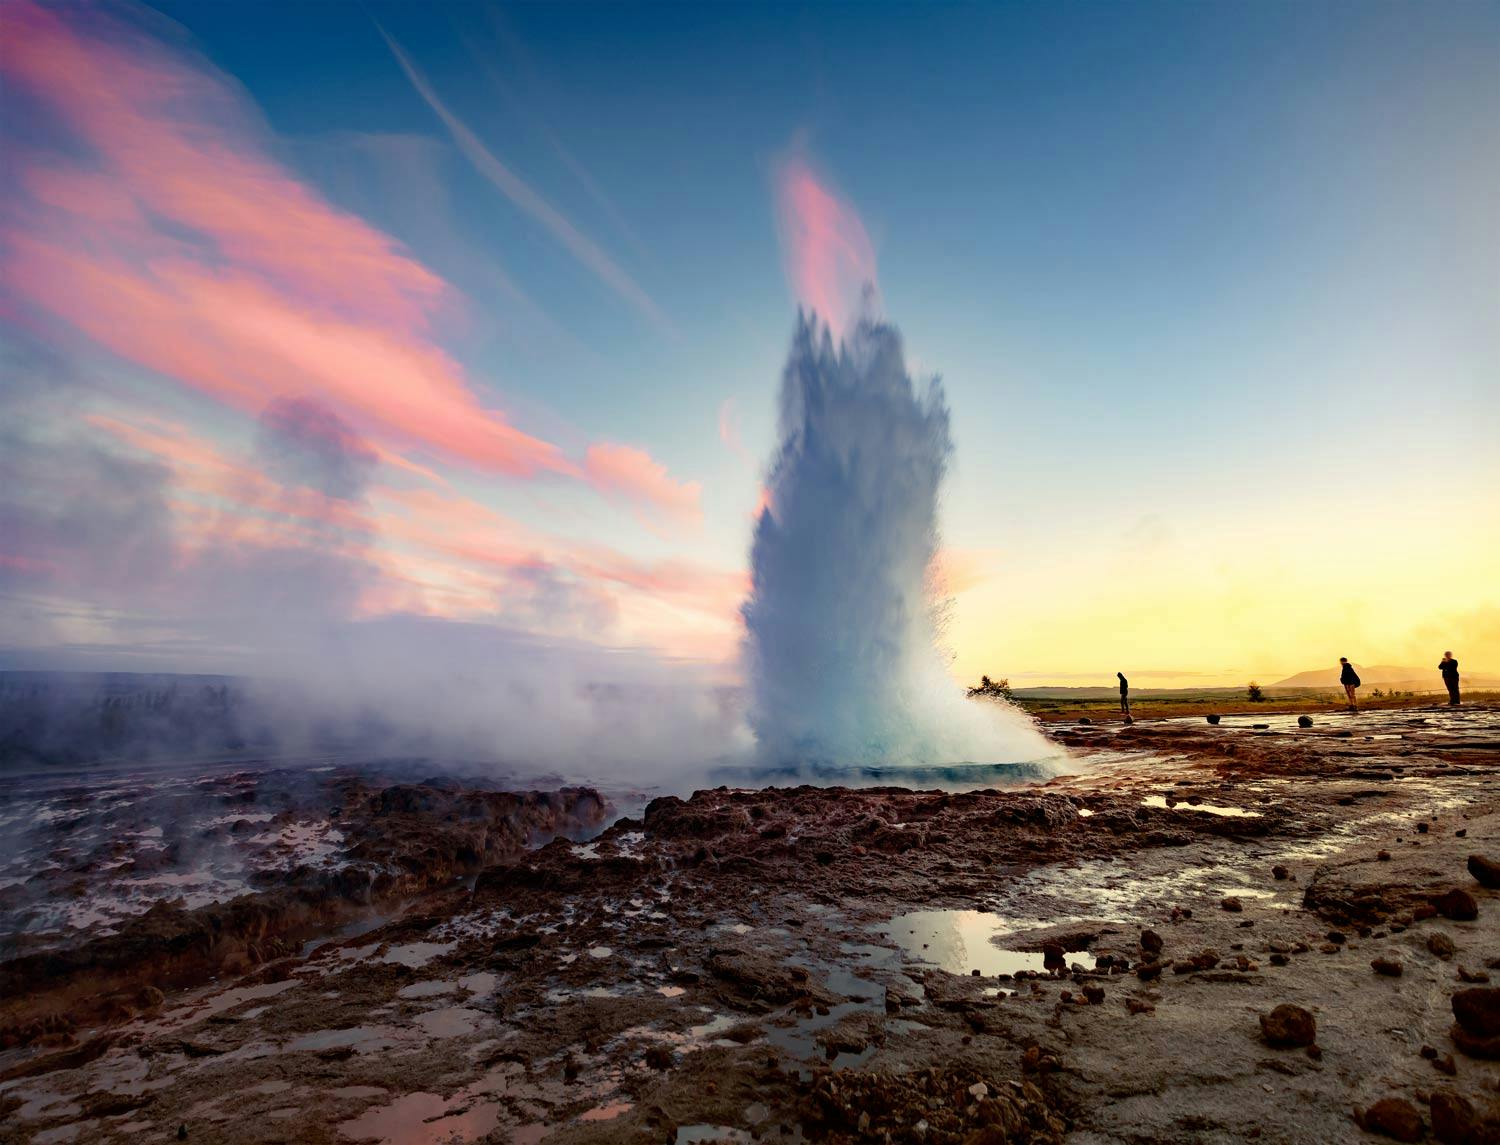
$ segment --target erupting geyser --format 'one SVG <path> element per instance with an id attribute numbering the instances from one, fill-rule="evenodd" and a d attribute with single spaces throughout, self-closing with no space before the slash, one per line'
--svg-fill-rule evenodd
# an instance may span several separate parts
<path id="1" fill-rule="evenodd" d="M 937 500 L 952 449 L 947 403 L 936 378 L 919 391 L 906 369 L 899 335 L 893 326 L 864 317 L 836 350 L 827 327 L 800 317 L 781 388 L 779 445 L 768 476 L 768 504 L 756 527 L 752 556 L 753 588 L 744 607 L 750 724 L 766 762 L 776 765 L 841 768 L 997 764 L 1039 760 L 1057 752 L 1013 707 L 968 701 L 948 674 L 938 645 L 937 602 L 929 572 L 938 544 Z"/>

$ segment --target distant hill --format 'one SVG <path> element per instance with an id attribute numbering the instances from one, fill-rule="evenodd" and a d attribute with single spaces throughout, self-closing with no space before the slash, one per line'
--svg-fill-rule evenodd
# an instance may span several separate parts
<path id="1" fill-rule="evenodd" d="M 1393 688 L 1418 691 L 1442 691 L 1443 687 L 1434 659 L 1433 666 L 1427 669 L 1405 666 L 1378 665 L 1370 666 L 1354 665 L 1364 687 Z M 1275 689 L 1308 688 L 1339 688 L 1340 666 L 1336 662 L 1331 666 L 1302 672 L 1266 686 Z M 1489 688 L 1500 687 L 1500 677 L 1489 673 L 1472 673 L 1464 671 L 1460 660 L 1463 686 L 1475 688 Z"/>

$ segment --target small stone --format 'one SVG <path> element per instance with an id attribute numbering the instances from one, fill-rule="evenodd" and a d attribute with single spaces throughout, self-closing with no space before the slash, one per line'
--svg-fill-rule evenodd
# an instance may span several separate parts
<path id="1" fill-rule="evenodd" d="M 1289 964 L 1290 959 L 1286 954 L 1278 953 L 1272 953 L 1269 958 L 1270 963 L 1275 966 L 1285 966 Z"/>
<path id="2" fill-rule="evenodd" d="M 1145 1013 L 1155 1013 L 1155 1007 L 1152 1003 L 1134 998 L 1127 998 L 1125 1004 L 1128 1012 L 1133 1015 Z"/>
<path id="3" fill-rule="evenodd" d="M 1471 971 L 1460 965 L 1457 970 L 1459 980 L 1465 983 L 1474 984 L 1486 984 L 1490 982 L 1490 975 L 1484 971 Z"/>
<path id="4" fill-rule="evenodd" d="M 1211 725 L 1219 725 L 1221 717 L 1217 714 L 1210 714 L 1205 717 L 1207 722 Z"/>
<path id="5" fill-rule="evenodd" d="M 1159 962 L 1144 962 L 1136 965 L 1135 974 L 1143 981 L 1150 981 L 1160 977 L 1164 968 L 1163 964 Z"/>
<path id="6" fill-rule="evenodd" d="M 1455 831 L 1455 837 L 1459 838 L 1463 838 L 1467 836 L 1467 828 L 1460 828 Z"/>
<path id="7" fill-rule="evenodd" d="M 1490 889 L 1500 889 L 1500 862 L 1478 854 L 1471 854 L 1467 860 L 1467 868 L 1470 874 L 1484 887 Z"/>
<path id="8" fill-rule="evenodd" d="M 1391 853 L 1387 850 L 1382 849 L 1377 852 L 1376 857 L 1378 861 L 1387 862 L 1391 861 Z"/>
<path id="9" fill-rule="evenodd" d="M 1441 1058 L 1432 1060 L 1431 1065 L 1440 1072 L 1448 1076 L 1456 1076 L 1456 1064 L 1452 1054 L 1450 1053 Z"/>
<path id="10" fill-rule="evenodd" d="M 1061 944 L 1054 942 L 1045 942 L 1042 947 L 1044 968 L 1054 970 L 1065 968 L 1066 964 L 1065 952 Z"/>
<path id="11" fill-rule="evenodd" d="M 1456 1145 L 1478 1140 L 1481 1123 L 1471 1103 L 1465 1098 L 1451 1091 L 1440 1090 L 1432 1094 L 1429 1107 L 1434 1134 L 1440 1142 Z"/>
<path id="12" fill-rule="evenodd" d="M 1403 965 L 1399 961 L 1383 958 L 1376 958 L 1371 961 L 1372 969 L 1379 975 L 1399 977 L 1403 974 Z"/>
<path id="13" fill-rule="evenodd" d="M 1306 715 L 1300 715 L 1297 720 L 1298 726 L 1302 728 L 1311 728 L 1313 725 L 1313 721 L 1311 717 Z"/>
<path id="14" fill-rule="evenodd" d="M 1465 1030 L 1473 1034 L 1485 1037 L 1500 1037 L 1500 988 L 1488 987 L 1475 987 L 1457 992 L 1451 999 L 1451 1004 L 1456 1020 Z"/>
<path id="15" fill-rule="evenodd" d="M 1267 1043 L 1275 1047 L 1303 1047 L 1313 1044 L 1316 1039 L 1316 1023 L 1312 1014 L 1304 1008 L 1284 1002 L 1259 1019 L 1263 1035 Z"/>
<path id="16" fill-rule="evenodd" d="M 180 1124 L 175 1137 L 179 1140 L 186 1140 L 188 1136 L 187 1128 L 185 1124 Z"/>
<path id="17" fill-rule="evenodd" d="M 1416 826 L 1416 831 L 1420 834 L 1425 834 L 1429 832 L 1429 825 L 1425 822 L 1419 822 Z"/>
<path id="18" fill-rule="evenodd" d="M 1306 1047 L 1305 1054 L 1311 1059 L 1319 1062 L 1323 1056 L 1323 1052 L 1320 1046 L 1314 1044 Z"/>
<path id="19" fill-rule="evenodd" d="M 1381 1134 L 1402 1142 L 1419 1142 L 1425 1134 L 1425 1126 L 1420 1113 L 1410 1102 L 1400 1098 L 1388 1097 L 1377 1101 L 1356 1118 L 1361 1127 L 1369 1132 Z"/>
<path id="20" fill-rule="evenodd" d="M 1437 1056 L 1437 1052 L 1436 1048 L 1425 1044 L 1419 1049 L 1419 1056 L 1428 1060 L 1434 1060 Z"/>
<path id="21" fill-rule="evenodd" d="M 1342 948 L 1338 945 L 1332 942 L 1328 942 L 1321 945 L 1319 948 L 1322 953 L 1329 954 L 1337 953 Z"/>
<path id="22" fill-rule="evenodd" d="M 1154 955 L 1160 953 L 1163 947 L 1163 941 L 1160 935 L 1153 930 L 1147 929 L 1141 932 L 1140 945 L 1142 949 Z"/>
<path id="23" fill-rule="evenodd" d="M 981 973 L 980 969 L 976 968 L 971 971 L 971 976 L 976 977 L 980 977 Z"/>
<path id="24" fill-rule="evenodd" d="M 988 1096 L 989 1088 L 985 1082 L 977 1082 L 968 1088 L 968 1093 L 977 1100 L 983 1100 Z"/>
<path id="25" fill-rule="evenodd" d="M 1105 990 L 1101 987 L 1086 985 L 1083 989 L 1083 995 L 1087 1002 L 1092 1005 L 1097 1005 L 1102 1003 L 1106 997 Z"/>
<path id="26" fill-rule="evenodd" d="M 1347 937 L 1344 933 L 1337 930 L 1333 930 L 1327 933 L 1326 938 L 1329 943 L 1342 944 L 1347 941 Z"/>
<path id="27" fill-rule="evenodd" d="M 1459 888 L 1455 888 L 1431 900 L 1433 905 L 1444 917 L 1457 921 L 1467 921 L 1476 919 L 1478 915 L 1478 904 L 1470 893 Z"/>
<path id="28" fill-rule="evenodd" d="M 1272 872 L 1273 878 L 1279 881 L 1287 879 L 1289 872 L 1288 868 L 1279 864 L 1272 867 Z"/>
<path id="29" fill-rule="evenodd" d="M 1456 954 L 1456 948 L 1454 942 L 1448 935 L 1442 932 L 1434 932 L 1426 939 L 1426 946 L 1429 952 L 1441 960 L 1449 960 Z"/>
<path id="30" fill-rule="evenodd" d="M 1225 911 L 1236 913 L 1241 912 L 1243 908 L 1241 901 L 1238 897 L 1232 896 L 1228 896 L 1221 900 L 1221 908 Z"/>

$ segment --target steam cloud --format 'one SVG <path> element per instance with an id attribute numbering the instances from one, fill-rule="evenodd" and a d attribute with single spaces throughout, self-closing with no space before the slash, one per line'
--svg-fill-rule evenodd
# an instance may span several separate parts
<path id="1" fill-rule="evenodd" d="M 938 496 L 952 450 L 948 407 L 936 378 L 919 394 L 906 370 L 899 334 L 893 327 L 864 316 L 836 351 L 829 332 L 810 316 L 799 319 L 781 386 L 779 445 L 767 482 L 771 500 L 754 533 L 752 596 L 744 607 L 750 725 L 767 764 L 818 769 L 1017 763 L 1055 755 L 1055 750 L 1013 707 L 967 702 L 946 672 L 938 645 L 937 607 L 928 574 L 938 543 Z"/>

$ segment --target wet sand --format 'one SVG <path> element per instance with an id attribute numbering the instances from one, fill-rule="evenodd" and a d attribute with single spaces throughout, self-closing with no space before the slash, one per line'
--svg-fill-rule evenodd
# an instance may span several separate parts
<path id="1" fill-rule="evenodd" d="M 1324 717 L 1302 730 L 1292 717 L 1246 717 L 1050 727 L 1078 760 L 1079 772 L 1031 787 L 958 793 L 839 788 L 721 789 L 656 801 L 583 844 L 563 837 L 527 852 L 524 829 L 470 863 L 452 832 L 470 828 L 461 788 L 357 793 L 339 814 L 350 847 L 375 835 L 387 841 L 377 860 L 409 873 L 395 918 L 366 917 L 341 937 L 288 941 L 219 963 L 205 982 L 146 942 L 132 949 L 129 1004 L 105 1016 L 89 1004 L 87 964 L 4 997 L 9 1045 L 0 1055 L 0 1141 L 152 1141 L 267 1142 L 619 1141 L 1320 1142 L 1371 1140 L 1370 1131 L 1482 1142 L 1499 1134 L 1500 1042 L 1455 1024 L 1454 994 L 1500 984 L 1500 896 L 1470 874 L 1470 854 L 1500 862 L 1500 710 L 1468 707 Z M 1272 1045 L 1260 1018 L 1285 1003 L 1310 1014 L 1312 1044 Z M 579 819 L 578 796 L 552 814 Z"/>

